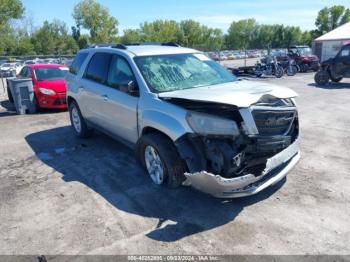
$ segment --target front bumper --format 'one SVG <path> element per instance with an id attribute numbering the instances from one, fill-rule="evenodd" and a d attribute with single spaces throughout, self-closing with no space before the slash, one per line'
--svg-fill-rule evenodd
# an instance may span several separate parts
<path id="1" fill-rule="evenodd" d="M 57 109 L 67 109 L 66 96 L 66 94 L 64 93 L 58 93 L 54 95 L 45 95 L 38 92 L 37 94 L 37 98 L 39 105 L 40 108 Z"/>
<path id="2" fill-rule="evenodd" d="M 194 173 L 185 173 L 186 179 L 183 184 L 188 186 L 192 186 L 198 190 L 219 198 L 233 198 L 253 195 L 278 182 L 284 178 L 287 174 L 296 164 L 300 158 L 300 153 L 298 139 L 290 145 L 290 146 L 267 160 L 265 169 L 260 176 L 254 176 L 253 174 L 249 174 L 235 178 L 224 178 L 220 176 L 209 173 L 205 171 Z"/>

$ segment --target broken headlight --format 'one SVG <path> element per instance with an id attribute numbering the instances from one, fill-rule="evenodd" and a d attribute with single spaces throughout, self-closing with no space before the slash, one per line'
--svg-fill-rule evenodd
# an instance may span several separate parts
<path id="1" fill-rule="evenodd" d="M 235 121 L 230 120 L 210 115 L 201 113 L 193 112 L 188 112 L 186 118 L 188 123 L 194 132 L 204 135 L 222 135 L 239 136 L 239 129 Z"/>

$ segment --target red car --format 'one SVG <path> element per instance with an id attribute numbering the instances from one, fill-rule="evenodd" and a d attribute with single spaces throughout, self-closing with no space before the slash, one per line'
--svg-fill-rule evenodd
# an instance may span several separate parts
<path id="1" fill-rule="evenodd" d="M 68 72 L 68 68 L 63 65 L 55 64 L 31 64 L 23 67 L 17 77 L 26 78 L 32 78 L 36 101 L 38 108 L 65 109 L 67 109 L 66 96 L 66 92 L 67 88 L 65 78 L 66 73 Z"/>

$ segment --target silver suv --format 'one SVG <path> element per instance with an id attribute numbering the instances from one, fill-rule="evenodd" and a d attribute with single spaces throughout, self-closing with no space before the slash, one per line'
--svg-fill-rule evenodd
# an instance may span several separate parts
<path id="1" fill-rule="evenodd" d="M 173 43 L 147 44 L 95 46 L 80 51 L 73 62 L 67 77 L 68 89 L 67 98 L 72 126 L 75 133 L 80 137 L 89 137 L 94 129 L 100 130 L 134 147 L 142 164 L 155 184 L 173 187 L 188 185 L 217 197 L 228 198 L 252 195 L 283 179 L 300 158 L 298 139 L 299 132 L 298 115 L 294 98 L 298 95 L 292 90 L 260 82 L 238 80 L 224 68 L 197 50 L 180 47 Z"/>

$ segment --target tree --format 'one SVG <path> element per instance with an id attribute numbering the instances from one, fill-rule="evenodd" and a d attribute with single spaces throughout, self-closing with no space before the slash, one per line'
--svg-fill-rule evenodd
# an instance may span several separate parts
<path id="1" fill-rule="evenodd" d="M 246 19 L 235 22 L 232 22 L 228 30 L 228 33 L 226 37 L 226 46 L 231 49 L 242 49 L 249 48 L 251 47 L 251 43 L 253 42 L 256 35 L 258 29 L 258 25 L 255 19 Z"/>
<path id="2" fill-rule="evenodd" d="M 36 53 L 34 49 L 34 45 L 32 44 L 31 39 L 29 36 L 27 36 L 18 40 L 18 42 L 13 53 L 15 55 L 35 55 Z"/>
<path id="3" fill-rule="evenodd" d="M 54 54 L 55 50 L 55 40 L 51 30 L 51 26 L 49 22 L 48 21 L 44 21 L 43 26 L 36 31 L 33 35 L 32 40 L 36 53 L 45 55 Z"/>
<path id="4" fill-rule="evenodd" d="M 118 30 L 118 21 L 114 17 L 109 14 L 109 10 L 100 4 L 95 0 L 83 0 L 74 7 L 73 16 L 75 20 L 77 30 L 80 30 L 81 27 L 90 31 L 91 42 L 97 43 L 98 42 L 111 42 L 115 40 L 117 36 Z"/>
<path id="5" fill-rule="evenodd" d="M 144 41 L 151 42 L 173 42 L 182 43 L 182 33 L 179 25 L 176 21 L 172 20 L 155 20 L 157 21 L 149 22 L 144 22 L 144 23 L 140 25 L 140 29 L 141 35 L 144 40 Z"/>
<path id="6" fill-rule="evenodd" d="M 54 54 L 58 55 L 59 54 L 74 54 L 78 50 L 78 46 L 73 36 L 69 35 L 67 26 L 63 21 L 55 20 L 52 22 L 45 21 L 42 27 L 40 28 L 33 34 L 32 41 L 35 50 L 37 54 L 51 55 Z"/>
<path id="7" fill-rule="evenodd" d="M 16 19 L 21 18 L 24 12 L 24 8 L 21 1 L 19 0 L 0 0 L 0 28 L 4 27 L 11 19 Z"/>
<path id="8" fill-rule="evenodd" d="M 220 49 L 223 43 L 223 34 L 221 30 L 204 26 L 193 20 L 185 20 L 178 23 L 172 20 L 157 20 L 152 22 L 146 22 L 141 24 L 139 29 L 130 29 L 124 30 L 123 36 L 121 36 L 120 41 L 125 44 L 136 42 L 175 42 L 183 46 L 195 48 L 202 50 L 216 50 Z"/>
<path id="9" fill-rule="evenodd" d="M 5 31 L 4 27 L 1 31 L 2 31 L 2 34 L 0 38 L 0 55 L 10 55 L 14 53 L 15 48 L 16 44 L 16 40 L 12 33 L 11 28 L 6 29 Z"/>
<path id="10" fill-rule="evenodd" d="M 310 46 L 312 43 L 313 38 L 314 40 L 313 36 L 313 32 L 311 31 L 304 31 L 302 34 L 301 38 L 303 42 L 303 43 L 300 44 L 306 44 Z"/>
<path id="11" fill-rule="evenodd" d="M 289 46 L 293 44 L 298 44 L 302 42 L 303 41 L 302 36 L 303 35 L 301 30 L 300 27 L 289 26 L 285 26 L 287 27 L 284 27 L 284 41 L 282 46 L 288 47 Z"/>
<path id="12" fill-rule="evenodd" d="M 203 28 L 200 24 L 200 23 L 190 19 L 191 20 L 185 20 L 180 22 L 180 28 L 182 32 L 183 38 L 183 40 L 182 44 L 189 47 L 195 47 L 201 45 L 205 39 L 204 38 L 204 32 L 208 33 L 207 28 Z"/>
<path id="13" fill-rule="evenodd" d="M 12 34 L 14 29 L 8 24 L 11 19 L 17 19 L 22 17 L 24 10 L 24 8 L 20 0 L 0 0 L 0 55 L 4 54 L 8 54 L 14 51 L 14 46 L 15 40 Z"/>
<path id="14" fill-rule="evenodd" d="M 124 34 L 123 35 L 120 39 L 121 43 L 126 44 L 142 42 L 144 41 L 142 34 L 140 29 L 126 29 L 128 30 L 124 30 Z"/>
<path id="15" fill-rule="evenodd" d="M 224 41 L 223 42 L 223 34 L 221 30 L 216 28 L 210 28 L 206 26 L 202 26 L 201 28 L 203 32 L 203 43 L 202 48 L 200 47 L 196 47 L 204 51 L 216 51 L 221 49 Z"/>
<path id="16" fill-rule="evenodd" d="M 324 34 L 340 26 L 341 25 L 350 21 L 350 9 L 340 5 L 336 5 L 331 7 L 326 7 L 320 10 L 316 19 L 315 24 L 317 28 L 316 34 L 319 36 Z"/>

